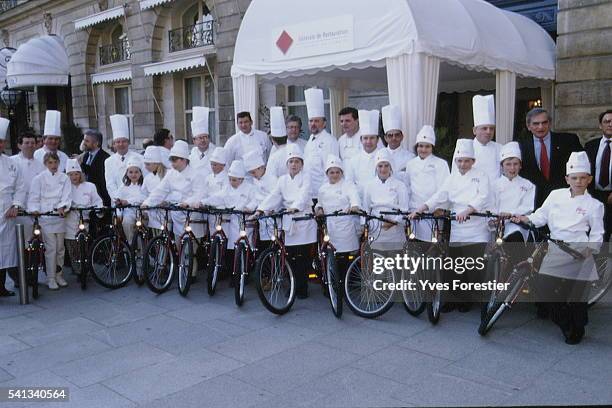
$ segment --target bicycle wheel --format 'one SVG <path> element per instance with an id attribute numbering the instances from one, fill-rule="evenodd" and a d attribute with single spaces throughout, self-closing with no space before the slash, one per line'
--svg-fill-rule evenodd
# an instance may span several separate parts
<path id="1" fill-rule="evenodd" d="M 489 281 L 494 281 L 500 282 L 501 264 L 501 260 L 499 254 L 493 252 L 487 259 L 487 263 L 486 276 Z M 500 292 L 493 289 L 490 294 L 489 299 L 482 309 L 481 314 L 481 320 L 497 302 L 498 296 Z"/>
<path id="2" fill-rule="evenodd" d="M 441 305 L 441 300 L 442 292 L 436 288 L 429 291 L 429 298 L 426 307 L 429 321 L 434 325 L 438 323 L 440 317 Z M 433 272 L 434 284 L 442 282 L 441 270 L 437 267 Z"/>
<path id="3" fill-rule="evenodd" d="M 85 238 L 83 235 L 79 235 L 77 240 L 78 250 L 78 258 L 79 270 L 78 272 L 80 284 L 82 290 L 87 290 L 88 266 L 89 268 L 87 257 L 87 246 Z"/>
<path id="4" fill-rule="evenodd" d="M 506 309 L 509 309 L 525 284 L 528 276 L 528 272 L 522 269 L 520 269 L 513 272 L 508 279 L 508 290 L 505 290 L 499 293 L 495 302 L 487 311 L 482 319 L 477 332 L 484 337 L 502 315 Z"/>
<path id="5" fill-rule="evenodd" d="M 271 312 L 280 315 L 287 313 L 293 305 L 296 296 L 295 287 L 295 278 L 291 267 L 287 260 L 282 258 L 280 251 L 281 249 L 272 247 L 267 249 L 261 253 L 257 261 L 255 272 L 255 283 L 259 297 L 264 306 Z"/>
<path id="6" fill-rule="evenodd" d="M 592 282 L 589 289 L 588 303 L 588 307 L 592 306 L 605 296 L 612 286 L 612 254 L 608 253 L 595 256 L 596 267 L 598 275 L 598 280 Z M 607 243 L 604 243 L 602 250 L 606 250 Z"/>
<path id="7" fill-rule="evenodd" d="M 45 268 L 45 263 L 44 259 L 43 252 L 40 248 L 32 248 L 27 251 L 26 268 L 27 277 L 26 281 L 27 285 L 32 287 L 32 296 L 35 300 L 39 298 L 38 283 L 39 270 L 44 272 Z"/>
<path id="8" fill-rule="evenodd" d="M 334 315 L 338 318 L 342 317 L 343 307 L 343 286 L 341 280 L 341 273 L 338 268 L 334 252 L 331 248 L 327 248 L 324 262 L 326 286 L 326 290 L 328 291 L 328 296 Z"/>
<path id="9" fill-rule="evenodd" d="M 388 311 L 393 305 L 393 291 L 388 289 L 378 290 L 374 289 L 374 284 L 377 279 L 384 283 L 391 283 L 395 280 L 393 271 L 387 270 L 380 274 L 375 274 L 373 270 L 374 258 L 382 258 L 383 256 L 377 253 L 365 251 L 365 259 L 360 255 L 350 265 L 345 278 L 344 286 L 347 303 L 350 309 L 359 316 L 367 318 L 374 318 L 380 316 Z"/>
<path id="10" fill-rule="evenodd" d="M 147 239 L 146 234 L 142 231 L 138 231 L 133 236 L 131 248 L 132 248 L 134 263 L 134 273 L 133 277 L 135 282 L 140 286 L 144 284 L 146 279 L 145 277 L 144 264 L 144 254 L 146 249 L 147 243 Z"/>
<path id="11" fill-rule="evenodd" d="M 97 238 L 92 247 L 90 264 L 94 280 L 102 286 L 112 289 L 116 289 L 125 286 L 129 281 L 132 275 L 132 271 L 134 264 L 131 251 L 126 241 L 118 239 L 115 235 L 108 235 Z"/>
<path id="12" fill-rule="evenodd" d="M 161 294 L 168 290 L 171 284 L 174 274 L 175 264 L 172 243 L 166 235 L 161 235 L 152 239 L 147 246 L 144 259 L 144 268 L 147 286 L 155 293 Z"/>
<path id="13" fill-rule="evenodd" d="M 215 293 L 216 287 L 223 263 L 222 257 L 223 255 L 223 251 L 222 244 L 220 236 L 216 235 L 213 239 L 211 246 L 209 260 L 207 278 L 207 289 L 209 296 L 213 296 Z"/>
<path id="14" fill-rule="evenodd" d="M 188 235 L 182 241 L 178 259 L 178 285 L 179 293 L 183 296 L 187 296 L 192 282 L 192 273 L 194 265 L 194 256 L 193 243 Z"/>
<path id="15" fill-rule="evenodd" d="M 236 306 L 241 306 L 244 301 L 244 297 L 246 281 L 248 256 L 247 255 L 247 248 L 245 243 L 241 241 L 235 249 L 234 269 L 232 277 L 233 281 L 235 300 Z"/>
<path id="16" fill-rule="evenodd" d="M 426 309 L 426 303 L 424 300 L 423 292 L 420 286 L 419 278 L 422 274 L 421 271 L 416 271 L 415 273 L 411 273 L 403 268 L 401 276 L 402 283 L 410 284 L 415 289 L 406 288 L 401 291 L 405 310 L 412 316 L 418 316 Z"/>

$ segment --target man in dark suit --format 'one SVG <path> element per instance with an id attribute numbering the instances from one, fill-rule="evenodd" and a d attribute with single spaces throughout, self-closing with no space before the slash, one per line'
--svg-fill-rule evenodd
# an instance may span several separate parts
<path id="1" fill-rule="evenodd" d="M 526 119 L 527 127 L 532 135 L 519 141 L 522 155 L 522 168 L 519 174 L 536 185 L 535 209 L 539 208 L 552 190 L 569 187 L 565 180 L 566 164 L 572 152 L 584 150 L 576 134 L 550 132 L 550 116 L 546 110 L 539 108 L 535 108 L 527 113 Z"/>
<path id="2" fill-rule="evenodd" d="M 84 133 L 83 143 L 85 150 L 82 160 L 81 167 L 88 181 L 94 184 L 105 206 L 110 206 L 111 202 L 110 197 L 107 191 L 104 170 L 104 162 L 110 155 L 101 149 L 103 137 L 99 131 L 92 129 L 87 129 Z"/>
<path id="3" fill-rule="evenodd" d="M 605 231 L 604 240 L 609 243 L 612 227 L 612 221 L 611 217 L 612 207 L 612 162 L 611 158 L 612 140 L 612 110 L 608 110 L 599 114 L 599 126 L 603 135 L 586 143 L 585 148 L 591 164 L 591 173 L 593 180 L 589 187 L 589 191 L 592 196 L 602 202 L 605 206 L 604 225 Z"/>

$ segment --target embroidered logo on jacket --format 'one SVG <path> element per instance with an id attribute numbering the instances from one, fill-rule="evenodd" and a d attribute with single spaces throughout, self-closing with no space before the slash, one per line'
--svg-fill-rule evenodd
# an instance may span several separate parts
<path id="1" fill-rule="evenodd" d="M 587 214 L 587 210 L 580 207 L 576 208 L 576 213 L 584 216 L 585 215 Z"/>

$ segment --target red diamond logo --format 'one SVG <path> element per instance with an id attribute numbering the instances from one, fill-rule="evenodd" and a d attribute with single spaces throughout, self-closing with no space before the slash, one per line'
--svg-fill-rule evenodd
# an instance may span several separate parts
<path id="1" fill-rule="evenodd" d="M 277 47 L 284 53 L 282 54 L 286 54 L 293 42 L 293 40 L 291 36 L 284 30 L 283 30 L 276 43 Z"/>

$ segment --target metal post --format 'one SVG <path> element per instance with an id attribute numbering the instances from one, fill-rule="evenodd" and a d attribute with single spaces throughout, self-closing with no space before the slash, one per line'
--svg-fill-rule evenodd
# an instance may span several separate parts
<path id="1" fill-rule="evenodd" d="M 18 270 L 19 290 L 20 304 L 22 305 L 29 304 L 29 297 L 28 284 L 26 278 L 25 259 L 24 252 L 25 254 L 24 233 L 24 224 L 16 224 L 17 247 L 18 251 Z"/>

